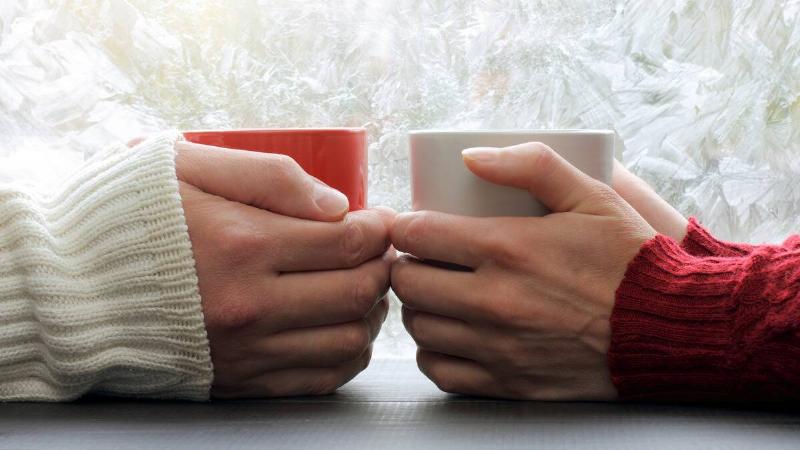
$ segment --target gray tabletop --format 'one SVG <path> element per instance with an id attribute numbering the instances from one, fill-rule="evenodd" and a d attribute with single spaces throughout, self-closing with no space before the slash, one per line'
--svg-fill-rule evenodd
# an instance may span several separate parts
<path id="1" fill-rule="evenodd" d="M 511 402 L 448 396 L 419 374 L 413 360 L 377 360 L 363 373 L 335 395 L 319 398 L 297 398 L 267 401 L 240 401 L 199 404 L 176 402 L 143 402 L 94 399 L 68 404 L 0 404 L 0 448 L 81 448 L 185 448 L 189 449 L 256 448 L 280 449 L 285 448 L 528 448 L 673 449 L 800 448 L 800 412 L 660 405 L 624 404 Z"/>

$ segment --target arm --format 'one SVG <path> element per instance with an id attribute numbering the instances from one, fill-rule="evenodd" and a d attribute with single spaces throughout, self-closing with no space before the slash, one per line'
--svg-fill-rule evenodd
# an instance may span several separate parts
<path id="1" fill-rule="evenodd" d="M 0 188 L 0 385 L 0 400 L 69 400 L 89 392 L 192 399 L 207 399 L 212 372 L 189 236 L 182 211 L 175 172 L 173 144 L 177 136 L 166 134 L 138 147 L 135 151 L 123 146 L 112 148 L 95 158 L 69 183 L 63 193 L 45 203 L 12 188 Z"/>

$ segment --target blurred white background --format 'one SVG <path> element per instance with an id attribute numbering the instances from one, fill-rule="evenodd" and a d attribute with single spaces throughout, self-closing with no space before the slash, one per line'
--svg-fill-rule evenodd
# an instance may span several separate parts
<path id="1" fill-rule="evenodd" d="M 366 126 L 370 134 L 370 201 L 403 210 L 409 206 L 405 131 L 411 128 L 440 127 L 467 128 L 610 128 L 617 131 L 624 162 L 687 215 L 696 215 L 721 237 L 754 242 L 779 241 L 800 226 L 800 0 L 582 0 L 454 1 L 380 0 L 314 1 L 2 0 L 0 4 L 0 180 L 52 188 L 77 168 L 84 159 L 109 143 L 168 128 L 315 126 Z M 403 334 L 395 311 L 376 351 L 380 356 L 407 355 L 413 348 Z"/>

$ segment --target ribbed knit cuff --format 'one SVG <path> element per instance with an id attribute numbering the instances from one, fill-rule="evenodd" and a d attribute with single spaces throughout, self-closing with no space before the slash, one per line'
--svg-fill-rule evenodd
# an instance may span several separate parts
<path id="1" fill-rule="evenodd" d="M 96 155 L 66 186 L 61 195 L 43 202 L 13 189 L 0 189 L 0 396 L 0 400 L 70 400 L 90 392 L 126 396 L 203 400 L 208 398 L 212 371 L 193 257 L 176 180 L 173 147 L 180 134 L 167 132 L 130 149 L 122 145 Z"/>
<path id="2" fill-rule="evenodd" d="M 681 243 L 681 247 L 691 255 L 698 256 L 708 256 L 729 257 L 744 256 L 753 251 L 754 246 L 744 243 L 736 243 L 720 240 L 713 236 L 710 232 L 700 225 L 696 218 L 690 217 L 688 220 L 687 233 Z"/>
<path id="3" fill-rule="evenodd" d="M 800 252 L 769 246 L 754 248 L 748 256 L 723 258 L 692 256 L 671 239 L 660 235 L 645 244 L 630 265 L 617 292 L 615 307 L 611 317 L 612 339 L 608 355 L 611 374 L 621 399 L 632 400 L 696 401 L 703 400 L 730 401 L 778 401 L 800 397 Z"/>

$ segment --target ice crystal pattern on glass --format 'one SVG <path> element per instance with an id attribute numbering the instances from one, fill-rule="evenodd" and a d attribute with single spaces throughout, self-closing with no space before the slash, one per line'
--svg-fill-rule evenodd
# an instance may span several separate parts
<path id="1" fill-rule="evenodd" d="M 616 129 L 625 163 L 686 214 L 694 214 L 722 237 L 758 242 L 779 240 L 800 228 L 800 2 L 796 0 L 532 1 L 314 1 L 202 0 L 171 2 L 149 0 L 0 1 L 0 179 L 52 187 L 85 158 L 109 143 L 166 128 L 298 126 L 366 126 L 370 135 L 370 202 L 405 210 L 409 205 L 405 131 L 414 127 L 505 128 L 599 127 Z M 411 350 L 398 322 L 396 304 L 379 352 L 402 355 Z"/>

